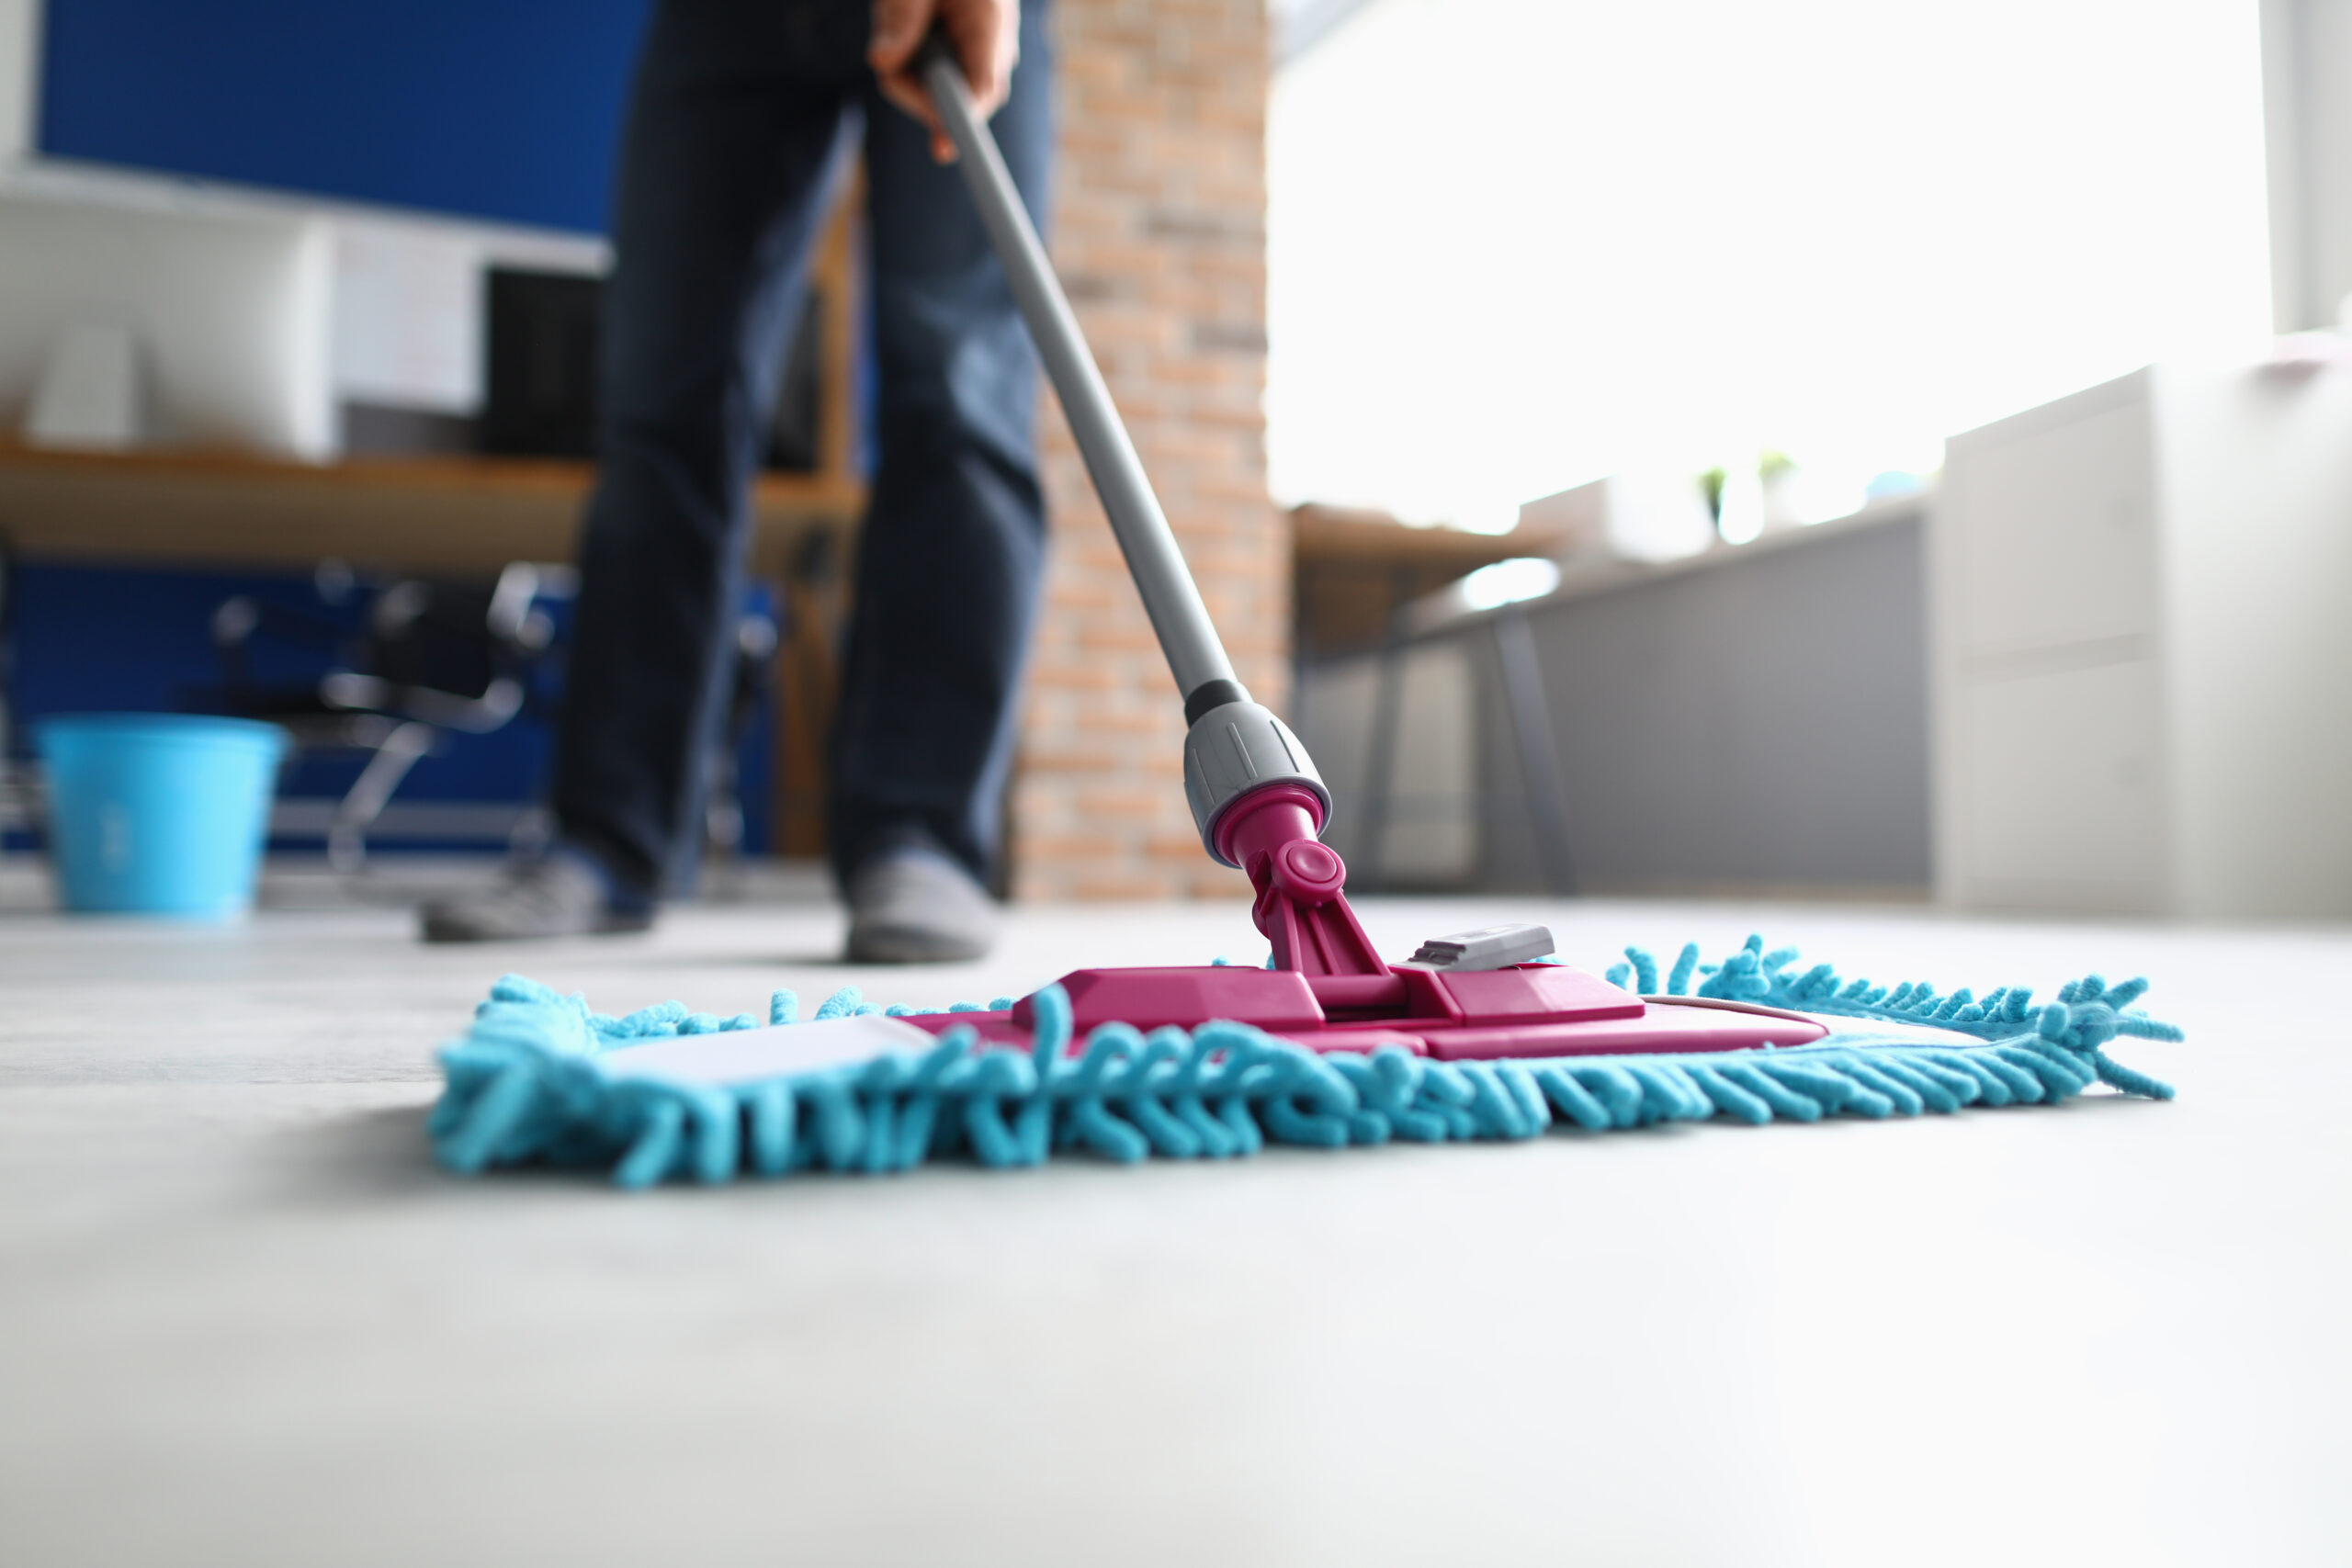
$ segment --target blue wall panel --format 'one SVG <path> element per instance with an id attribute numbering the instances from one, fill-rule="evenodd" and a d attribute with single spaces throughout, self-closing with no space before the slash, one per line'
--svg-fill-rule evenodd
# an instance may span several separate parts
<path id="1" fill-rule="evenodd" d="M 581 231 L 605 231 L 614 155 L 630 67 L 650 0 L 406 0 L 396 6 L 345 0 L 47 0 L 40 91 L 40 149 L 55 155 Z"/>

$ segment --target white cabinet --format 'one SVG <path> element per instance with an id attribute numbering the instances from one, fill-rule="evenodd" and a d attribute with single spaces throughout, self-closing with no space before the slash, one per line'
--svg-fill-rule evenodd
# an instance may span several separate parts
<path id="1" fill-rule="evenodd" d="M 1951 439 L 1929 533 L 1936 882 L 1942 900 L 1964 907 L 2249 918 L 2352 915 L 2352 375 L 2156 367 Z"/>
<path id="2" fill-rule="evenodd" d="M 1998 672 L 1961 683 L 1957 698 L 1951 804 L 1958 813 L 1957 836 L 1969 851 L 1966 902 L 2140 908 L 2159 908 L 2165 818 L 2158 803 L 2158 703 L 2153 665 L 2143 660 L 2066 669 Z M 2065 736 L 2060 759 L 2026 759 L 2027 737 Z"/>

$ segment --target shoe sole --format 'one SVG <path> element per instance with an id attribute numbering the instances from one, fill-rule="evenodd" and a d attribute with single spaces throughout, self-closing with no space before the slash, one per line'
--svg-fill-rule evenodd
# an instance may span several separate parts
<path id="1" fill-rule="evenodd" d="M 624 934 L 649 931 L 654 921 L 651 913 L 605 913 L 593 925 L 583 930 L 539 932 L 486 931 L 428 911 L 422 919 L 422 941 L 434 944 L 452 944 L 556 940 L 567 936 Z"/>
<path id="2" fill-rule="evenodd" d="M 856 964 L 894 964 L 966 962 L 984 957 L 993 944 L 989 939 L 957 939 L 932 931 L 900 927 L 853 928 L 846 947 L 846 961 Z"/>

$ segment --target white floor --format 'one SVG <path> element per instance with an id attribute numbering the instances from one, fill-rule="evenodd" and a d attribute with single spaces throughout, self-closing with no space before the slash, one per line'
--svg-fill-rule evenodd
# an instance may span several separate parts
<path id="1" fill-rule="evenodd" d="M 2122 1053 L 2182 1088 L 2168 1106 L 2117 1100 L 1875 1124 L 1705 1128 L 1115 1169 L 1077 1158 L 1024 1175 L 939 1167 L 894 1180 L 811 1179 L 625 1196 L 569 1178 L 445 1179 L 429 1164 L 420 1122 L 436 1089 L 432 1055 L 499 972 L 514 967 L 619 1010 L 673 996 L 711 1010 L 760 1010 L 776 985 L 931 1004 L 1025 988 L 1071 966 L 1262 955 L 1239 906 L 1023 910 L 1000 956 L 967 969 L 854 973 L 831 964 L 838 917 L 809 900 L 682 909 L 656 935 L 506 951 L 421 949 L 398 911 L 334 907 L 297 879 L 273 885 L 278 907 L 232 931 L 58 919 L 19 873 L 0 888 L 0 1562 L 14 1563 L 990 1563 L 2301 1564 L 2352 1559 L 2352 931 L 2218 931 L 1950 921 L 1920 909 L 1375 901 L 1363 912 L 1385 949 L 1500 917 L 1548 919 L 1570 960 L 1600 966 L 1623 942 L 1725 949 L 1755 928 L 1853 972 L 1978 986 L 2145 972 L 2191 1043 Z"/>

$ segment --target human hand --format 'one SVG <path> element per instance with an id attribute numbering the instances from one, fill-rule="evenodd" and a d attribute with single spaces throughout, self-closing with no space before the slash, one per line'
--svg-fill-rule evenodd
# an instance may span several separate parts
<path id="1" fill-rule="evenodd" d="M 1018 54 L 1019 0 L 875 0 L 868 58 L 887 98 L 931 128 L 933 154 L 942 164 L 953 162 L 956 152 L 913 65 L 917 51 L 936 20 L 944 28 L 970 88 L 978 114 L 983 119 L 1005 101 Z"/>

